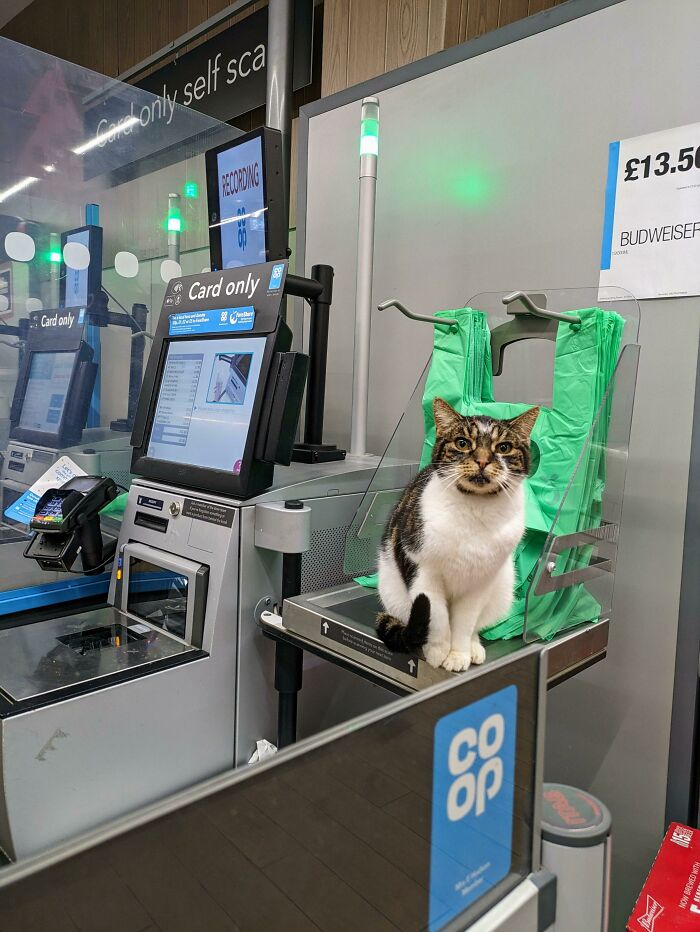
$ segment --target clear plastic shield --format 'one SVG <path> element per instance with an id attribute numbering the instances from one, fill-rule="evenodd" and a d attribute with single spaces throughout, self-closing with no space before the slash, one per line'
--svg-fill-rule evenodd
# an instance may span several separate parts
<path id="1" fill-rule="evenodd" d="M 478 294 L 466 304 L 485 315 L 484 377 L 466 372 L 477 361 L 460 357 L 444 370 L 453 382 L 442 387 L 446 394 L 464 402 L 464 413 L 488 413 L 495 417 L 509 417 L 519 409 L 512 406 L 541 405 L 544 431 L 562 430 L 562 443 L 533 442 L 533 462 L 527 498 L 526 533 L 515 555 L 518 580 L 511 616 L 483 633 L 492 639 L 522 636 L 527 640 L 550 637 L 566 628 L 606 616 L 611 604 L 638 358 L 639 305 L 632 295 L 621 289 L 580 288 L 576 289 L 537 289 L 527 292 L 537 308 L 569 316 L 563 321 L 530 313 L 518 299 L 504 305 L 505 292 Z M 346 538 L 345 571 L 370 588 L 376 584 L 377 555 L 386 522 L 406 483 L 430 458 L 431 403 L 441 387 L 435 380 L 435 354 L 428 362 L 378 466 Z M 604 326 L 615 324 L 611 330 L 594 331 L 589 340 L 563 344 L 559 328 L 575 329 L 574 321 L 583 317 L 589 324 L 595 307 L 612 313 L 594 316 Z M 469 389 L 453 384 L 458 375 Z M 415 327 L 432 326 L 420 320 Z M 449 328 L 438 322 L 443 334 Z"/>

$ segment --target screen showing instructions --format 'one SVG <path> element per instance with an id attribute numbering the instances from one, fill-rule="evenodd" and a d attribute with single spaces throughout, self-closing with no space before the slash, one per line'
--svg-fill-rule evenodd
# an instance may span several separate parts
<path id="1" fill-rule="evenodd" d="M 219 211 L 220 217 L 222 265 L 226 269 L 266 261 L 264 193 L 262 146 L 262 138 L 255 138 L 218 154 Z"/>
<path id="2" fill-rule="evenodd" d="M 75 352 L 41 352 L 33 354 L 25 394 L 20 413 L 19 427 L 26 429 L 50 433 L 58 433 L 66 401 L 75 362 Z"/>
<path id="3" fill-rule="evenodd" d="M 147 455 L 156 459 L 240 473 L 261 367 L 266 338 L 211 340 L 195 340 L 170 343 L 161 381 Z"/>

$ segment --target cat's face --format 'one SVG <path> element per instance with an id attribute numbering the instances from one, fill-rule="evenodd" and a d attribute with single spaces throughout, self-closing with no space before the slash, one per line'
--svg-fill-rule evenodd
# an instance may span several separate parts
<path id="1" fill-rule="evenodd" d="M 464 494 L 493 495 L 511 488 L 528 474 L 530 463 L 530 435 L 540 410 L 537 406 L 510 420 L 500 420 L 487 417 L 463 417 L 441 398 L 435 398 L 433 405 L 436 433 L 432 462 L 438 466 L 441 474 Z"/>

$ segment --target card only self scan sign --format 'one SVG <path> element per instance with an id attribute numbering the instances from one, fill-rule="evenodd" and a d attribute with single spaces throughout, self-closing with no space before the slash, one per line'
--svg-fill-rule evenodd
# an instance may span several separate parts
<path id="1" fill-rule="evenodd" d="M 437 932 L 508 875 L 511 867 L 514 801 L 514 776 L 517 709 L 517 686 L 511 685 L 466 707 L 451 713 L 437 722 L 434 735 L 429 927 L 430 932 Z"/>

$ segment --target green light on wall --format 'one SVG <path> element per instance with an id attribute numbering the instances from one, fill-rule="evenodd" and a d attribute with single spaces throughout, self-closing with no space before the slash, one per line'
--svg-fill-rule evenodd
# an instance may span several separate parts
<path id="1" fill-rule="evenodd" d="M 197 198 L 199 192 L 197 182 L 192 181 L 185 183 L 183 189 L 183 193 L 184 197 L 189 198 Z"/>
<path id="2" fill-rule="evenodd" d="M 492 200 L 492 185 L 487 174 L 479 170 L 472 169 L 457 176 L 452 186 L 452 192 L 456 199 L 466 205 L 477 207 Z"/>
<path id="3" fill-rule="evenodd" d="M 369 155 L 378 156 L 378 145 L 379 123 L 378 119 L 372 118 L 366 118 L 361 121 L 360 150 L 360 156 Z"/>
<path id="4" fill-rule="evenodd" d="M 49 248 L 46 257 L 50 263 L 59 264 L 62 262 L 62 253 L 59 236 L 55 233 L 49 233 Z"/>

